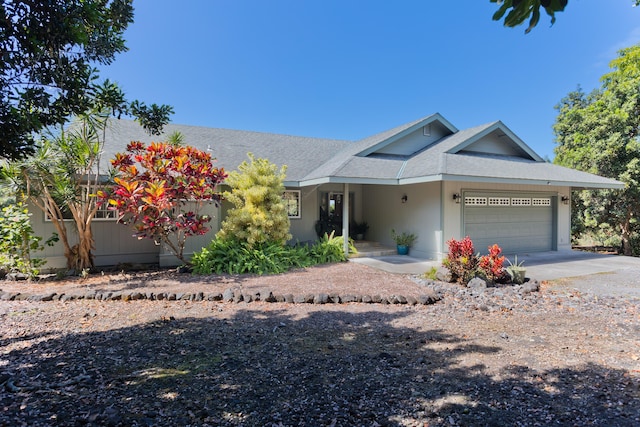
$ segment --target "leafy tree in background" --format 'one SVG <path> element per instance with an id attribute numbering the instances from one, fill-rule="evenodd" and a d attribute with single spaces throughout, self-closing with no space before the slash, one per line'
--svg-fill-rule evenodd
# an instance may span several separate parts
<path id="1" fill-rule="evenodd" d="M 182 136 L 175 133 L 170 142 L 145 144 L 138 142 L 132 142 L 128 145 L 126 153 L 118 153 L 111 162 L 115 170 L 114 186 L 97 193 L 102 203 L 108 202 L 111 207 L 116 210 L 122 223 L 132 225 L 138 238 L 149 238 L 166 245 L 182 263 L 189 264 L 184 255 L 185 240 L 190 236 L 206 234 L 210 229 L 207 225 L 211 218 L 200 213 L 205 204 L 213 202 L 218 203 L 221 199 L 215 188 L 227 178 L 224 169 L 214 167 L 211 155 L 192 147 L 181 145 Z"/>
<path id="2" fill-rule="evenodd" d="M 640 135 L 640 44 L 619 51 L 619 57 L 609 63 L 612 71 L 601 78 L 602 86 L 588 95 L 579 89 L 567 95 L 556 107 L 559 112 L 554 128 L 556 143 L 554 163 L 620 180 L 626 184 L 624 190 L 604 190 L 579 192 L 574 195 L 574 233 L 591 232 L 602 235 L 610 230 L 618 234 L 624 255 L 638 254 L 633 242 L 638 236 L 639 230 L 637 216 L 640 211 L 640 144 L 638 139 Z"/>
<path id="3" fill-rule="evenodd" d="M 508 27 L 514 27 L 522 24 L 529 18 L 529 25 L 524 33 L 529 33 L 539 22 L 541 15 L 540 9 L 543 9 L 551 19 L 551 25 L 555 23 L 556 18 L 555 16 L 556 12 L 563 12 L 568 3 L 568 0 L 489 0 L 499 5 L 499 9 L 493 14 L 493 20 L 498 21 L 504 19 L 504 25 Z M 640 5 L 640 0 L 632 0 L 635 6 Z"/>
<path id="4" fill-rule="evenodd" d="M 3 180 L 16 192 L 18 200 L 26 200 L 39 209 L 51 220 L 62 242 L 68 269 L 79 271 L 93 268 L 93 259 L 92 250 L 94 245 L 91 229 L 91 221 L 97 209 L 90 195 L 96 179 L 91 179 L 93 169 L 98 160 L 101 147 L 99 133 L 104 123 L 104 117 L 85 117 L 76 123 L 74 130 L 61 130 L 58 135 L 45 138 L 38 144 L 34 154 L 24 159 L 16 160 L 6 165 L 2 170 Z M 65 219 L 69 219 L 69 215 L 73 218 L 78 234 L 78 243 L 72 243 Z"/>
<path id="5" fill-rule="evenodd" d="M 45 128 L 65 123 L 70 116 L 81 115 L 92 109 L 92 104 L 96 94 L 97 71 L 93 64 L 110 64 L 118 53 L 126 51 L 123 35 L 129 24 L 133 22 L 132 0 L 70 0 L 36 1 L 3 0 L 0 4 L 0 125 L 0 158 L 15 159 L 33 153 L 36 143 L 34 135 Z M 154 105 L 148 106 L 138 101 L 127 103 L 122 98 L 119 103 L 113 105 L 113 114 L 117 116 L 133 113 L 148 131 L 154 132 L 168 122 L 163 120 L 171 112 L 170 107 Z"/>
<path id="6" fill-rule="evenodd" d="M 13 273 L 18 272 L 26 275 L 30 278 L 37 276 L 39 267 L 45 263 L 44 259 L 33 258 L 33 253 L 42 250 L 43 246 L 40 244 L 41 238 L 35 235 L 30 220 L 31 215 L 26 207 L 21 203 L 4 206 L 0 211 L 0 278 L 2 278 L 8 273 Z M 54 236 L 46 242 L 49 244 L 56 240 Z"/>
<path id="7" fill-rule="evenodd" d="M 124 101 L 124 94 L 118 86 L 107 81 L 103 85 L 94 87 L 88 109 L 67 128 L 62 127 L 41 137 L 32 155 L 5 163 L 0 169 L 0 181 L 11 189 L 18 201 L 28 201 L 43 212 L 52 222 L 64 247 L 64 252 L 68 269 L 76 271 L 91 270 L 94 266 L 94 243 L 91 225 L 98 209 L 95 194 L 104 184 L 105 171 L 100 171 L 99 166 L 105 138 L 105 132 L 112 114 Z M 168 122 L 169 106 L 157 111 L 157 132 L 161 132 L 163 123 Z M 78 242 L 73 244 L 68 228 L 68 219 L 73 219 L 72 226 L 78 237 Z"/>
<path id="8" fill-rule="evenodd" d="M 223 240 L 235 240 L 246 244 L 250 247 L 258 246 L 265 243 L 277 243 L 283 245 L 292 237 L 289 232 L 290 223 L 282 196 L 285 189 L 284 182 L 286 169 L 285 165 L 278 171 L 277 166 L 266 159 L 256 159 L 252 153 L 248 153 L 250 162 L 245 161 L 238 167 L 238 171 L 230 172 L 226 182 L 232 189 L 224 193 L 224 198 L 233 204 L 234 208 L 230 209 L 217 237 Z"/>

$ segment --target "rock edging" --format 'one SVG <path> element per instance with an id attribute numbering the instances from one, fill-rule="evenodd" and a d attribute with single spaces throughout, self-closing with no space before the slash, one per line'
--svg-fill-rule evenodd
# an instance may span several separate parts
<path id="1" fill-rule="evenodd" d="M 275 294 L 271 291 L 249 292 L 230 288 L 221 293 L 206 293 L 202 292 L 186 293 L 160 292 L 162 293 L 130 291 L 103 292 L 89 291 L 82 293 L 61 294 L 55 293 L 37 294 L 14 292 L 3 292 L 0 288 L 0 301 L 19 301 L 36 302 L 88 300 L 109 301 L 135 301 L 139 300 L 158 301 L 184 301 L 201 302 L 205 301 L 235 303 L 246 302 L 244 303 L 256 302 L 306 304 L 337 304 L 354 303 L 379 304 L 429 305 L 437 302 L 442 298 L 434 294 L 430 295 L 425 294 L 417 296 L 392 295 L 387 297 L 379 295 L 365 295 L 325 293 L 298 295 L 288 294 Z"/>

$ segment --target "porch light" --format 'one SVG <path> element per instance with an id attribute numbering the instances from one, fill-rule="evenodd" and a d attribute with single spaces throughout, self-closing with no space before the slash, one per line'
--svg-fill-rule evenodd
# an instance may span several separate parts
<path id="1" fill-rule="evenodd" d="M 459 193 L 454 193 L 452 198 L 453 198 L 454 202 L 459 204 L 460 202 L 461 197 Z"/>
<path id="2" fill-rule="evenodd" d="M 568 196 L 562 195 L 561 198 L 562 203 L 566 205 L 570 204 L 569 203 L 569 199 L 570 200 Z"/>
<path id="3" fill-rule="evenodd" d="M 407 195 L 405 193 L 401 198 L 401 202 L 404 203 L 406 203 L 408 199 Z"/>

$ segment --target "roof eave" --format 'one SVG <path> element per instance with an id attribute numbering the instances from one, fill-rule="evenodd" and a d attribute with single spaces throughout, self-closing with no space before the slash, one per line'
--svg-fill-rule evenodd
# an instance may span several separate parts
<path id="1" fill-rule="evenodd" d="M 383 185 L 398 185 L 398 179 L 392 179 L 363 178 L 359 177 L 340 177 L 332 176 L 330 177 L 325 177 L 299 181 L 297 186 L 303 187 L 334 183 L 337 184 L 360 184 Z"/>
<path id="2" fill-rule="evenodd" d="M 623 189 L 625 184 L 619 181 L 607 182 L 597 182 L 571 181 L 556 180 L 534 179 L 507 178 L 478 176 L 458 175 L 448 175 L 441 175 L 443 181 L 464 181 L 486 183 L 515 184 L 524 185 L 542 185 L 558 187 L 570 187 L 580 189 Z"/>

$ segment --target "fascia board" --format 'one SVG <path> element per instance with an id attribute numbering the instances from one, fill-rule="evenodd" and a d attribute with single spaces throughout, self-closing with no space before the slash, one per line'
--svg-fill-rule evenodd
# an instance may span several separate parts
<path id="1" fill-rule="evenodd" d="M 444 175 L 438 174 L 435 175 L 423 176 L 401 179 L 399 181 L 399 185 L 403 185 L 416 184 L 433 182 L 444 181 L 443 176 Z"/>
<path id="2" fill-rule="evenodd" d="M 312 186 L 332 183 L 341 184 L 356 184 L 389 185 L 398 185 L 398 179 L 384 179 L 366 178 L 344 177 L 324 177 L 320 178 L 311 180 L 304 180 L 299 182 L 299 187 L 308 186 Z"/>
<path id="3" fill-rule="evenodd" d="M 390 185 L 405 185 L 445 181 L 487 183 L 502 184 L 525 185 L 543 185 L 553 187 L 571 187 L 577 189 L 622 189 L 626 186 L 623 182 L 603 183 L 589 183 L 573 181 L 544 180 L 528 179 L 497 178 L 473 176 L 443 174 L 438 174 L 434 175 L 424 176 L 404 179 L 384 179 L 328 177 L 306 181 L 301 181 L 294 184 L 291 182 L 285 183 L 285 186 L 296 187 L 314 186 L 328 183 L 353 184 Z"/>
<path id="4" fill-rule="evenodd" d="M 625 184 L 618 181 L 610 183 L 592 183 L 573 181 L 549 180 L 524 179 L 504 178 L 484 177 L 460 175 L 442 175 L 442 181 L 462 181 L 482 183 L 496 183 L 505 184 L 528 185 L 539 185 L 573 187 L 600 189 L 620 189 L 624 188 Z"/>

